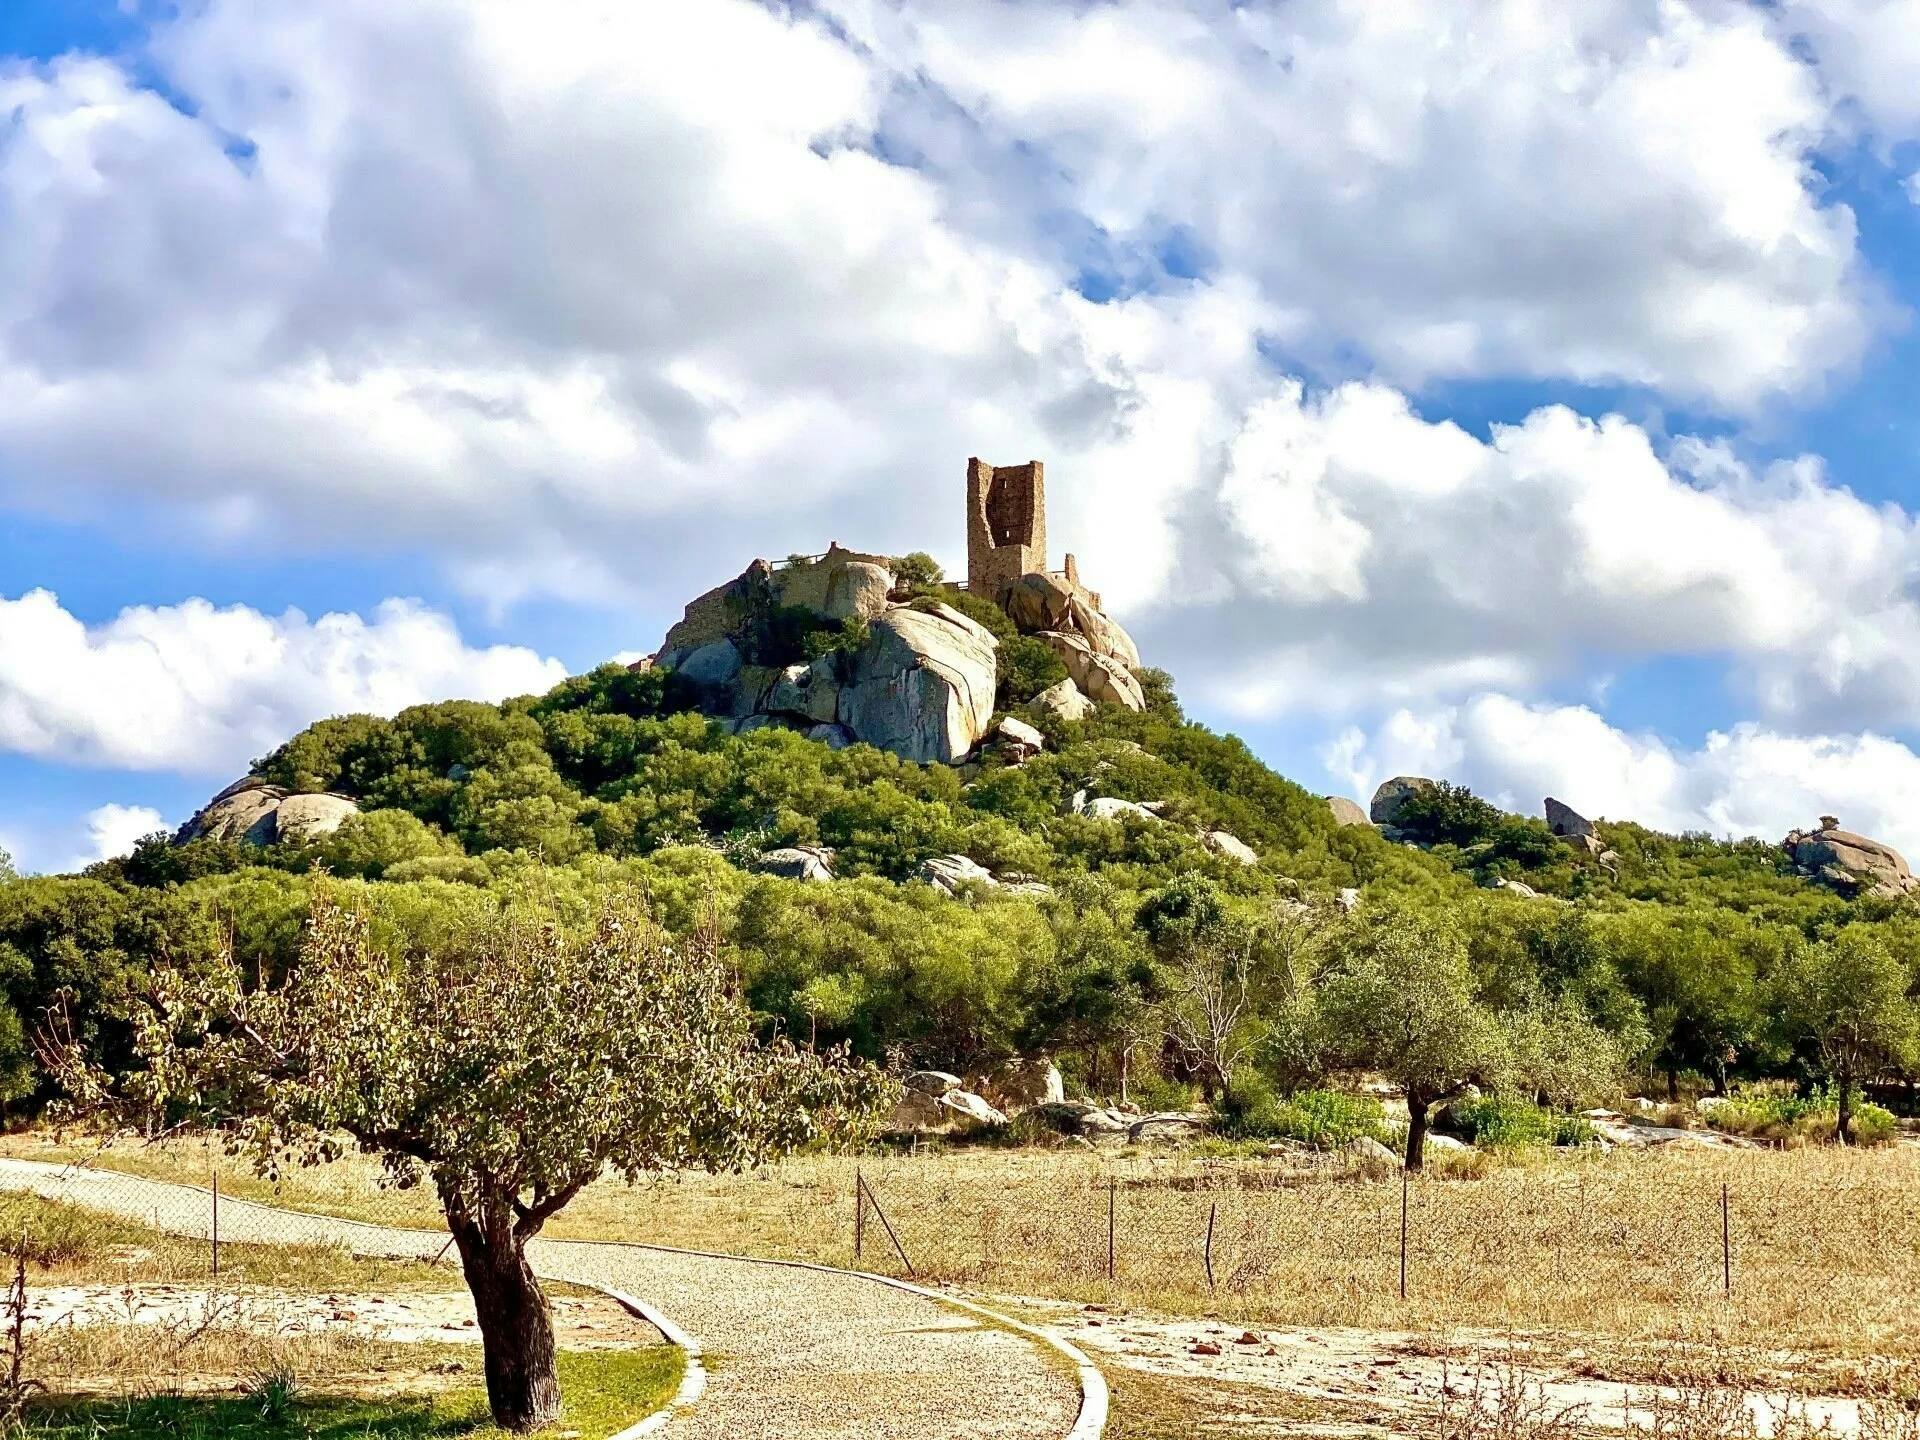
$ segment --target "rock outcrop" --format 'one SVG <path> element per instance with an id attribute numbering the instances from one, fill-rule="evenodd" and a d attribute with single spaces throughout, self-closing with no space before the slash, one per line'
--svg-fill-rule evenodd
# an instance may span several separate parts
<path id="1" fill-rule="evenodd" d="M 837 721 L 858 739 L 919 763 L 953 763 L 970 752 L 985 733 L 994 709 L 997 640 L 982 626 L 948 606 L 933 603 L 926 608 L 896 607 L 872 623 L 870 642 L 853 657 L 850 676 L 838 695 Z"/>
<path id="2" fill-rule="evenodd" d="M 1596 837 L 1596 832 L 1593 823 L 1556 798 L 1547 797 L 1544 802 L 1545 820 L 1552 833 L 1563 838 L 1578 839 Z"/>
<path id="3" fill-rule="evenodd" d="M 309 843 L 331 833 L 360 810 L 355 800 L 332 794 L 294 794 L 257 776 L 247 776 L 219 792 L 176 833 L 174 843 L 180 844 L 201 838 L 260 846 Z"/>
<path id="4" fill-rule="evenodd" d="M 277 843 L 292 844 L 307 843 L 333 833 L 349 818 L 359 813 L 359 805 L 349 798 L 329 793 L 294 794 L 282 801 L 274 813 L 275 839 Z"/>
<path id="5" fill-rule="evenodd" d="M 1353 826 L 1363 826 L 1371 824 L 1367 811 L 1361 808 L 1355 801 L 1343 796 L 1328 795 L 1323 797 L 1336 826 L 1342 827 Z"/>
<path id="6" fill-rule="evenodd" d="M 1069 813 L 1100 820 L 1115 821 L 1129 818 L 1158 823 L 1162 818 L 1147 805 L 1113 797 L 1089 798 L 1087 792 L 1083 790 L 1073 794 L 1068 803 Z"/>
<path id="7" fill-rule="evenodd" d="M 1043 630 L 1034 635 L 1060 658 L 1077 689 L 1095 703 L 1118 705 L 1137 712 L 1145 709 L 1144 691 L 1134 673 L 1121 661 L 1096 651 L 1082 634 Z"/>
<path id="8" fill-rule="evenodd" d="M 1060 1103 L 1064 1100 L 1064 1083 L 1058 1068 L 1045 1056 L 1027 1058 L 1016 1057 L 1005 1062 L 977 1081 L 971 1087 L 994 1107 L 1011 1117 L 1037 1107 Z"/>
<path id="9" fill-rule="evenodd" d="M 824 883 L 835 879 L 833 851 L 822 847 L 799 846 L 778 848 L 762 853 L 750 867 L 761 873 L 813 883 Z"/>
<path id="10" fill-rule="evenodd" d="M 1050 717 L 1067 722 L 1080 721 L 1092 713 L 1095 705 L 1078 688 L 1072 679 L 1068 677 L 1043 691 L 1028 704 L 1028 712 L 1038 718 Z"/>
<path id="11" fill-rule="evenodd" d="M 1840 828 L 1836 817 L 1822 816 L 1820 826 L 1811 831 L 1790 831 L 1781 844 L 1801 873 L 1849 894 L 1863 893 L 1885 898 L 1899 898 L 1914 892 L 1917 883 L 1902 855 L 1888 845 Z"/>
<path id="12" fill-rule="evenodd" d="M 1229 832 L 1222 830 L 1211 830 L 1202 835 L 1202 844 L 1210 851 L 1248 866 L 1258 865 L 1259 861 L 1258 852 Z"/>
<path id="13" fill-rule="evenodd" d="M 1376 790 L 1371 802 L 1369 814 L 1372 824 L 1383 827 L 1394 827 L 1398 825 L 1401 811 L 1408 799 L 1415 795 L 1434 789 L 1437 782 L 1425 777 L 1399 776 L 1383 782 Z"/>
<path id="14" fill-rule="evenodd" d="M 981 1096 L 963 1088 L 960 1078 L 947 1072 L 921 1071 L 904 1076 L 902 1096 L 889 1121 L 888 1128 L 895 1133 L 922 1133 L 958 1130 L 966 1131 L 1003 1126 L 1008 1117 Z"/>

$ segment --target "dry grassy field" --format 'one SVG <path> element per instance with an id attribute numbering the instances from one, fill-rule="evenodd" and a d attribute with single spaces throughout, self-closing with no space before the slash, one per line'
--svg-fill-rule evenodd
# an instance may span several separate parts
<path id="1" fill-rule="evenodd" d="M 1190 1315 L 1218 1312 L 1253 1323 L 1441 1332 L 1451 1328 L 1579 1334 L 1603 1342 L 1687 1341 L 1706 1346 L 1761 1345 L 1827 1366 L 1886 1367 L 1920 1357 L 1920 1150 L 1675 1150 L 1553 1153 L 1483 1168 L 1476 1178 L 1420 1177 L 1407 1188 L 1407 1299 L 1400 1299 L 1402 1187 L 1398 1175 L 1186 1154 L 977 1149 L 798 1159 L 746 1177 L 688 1176 L 636 1188 L 609 1182 L 591 1188 L 548 1227 L 552 1236 L 640 1241 L 845 1264 L 853 1263 L 856 1169 L 871 1188 L 862 1266 L 915 1275 L 997 1293 L 1095 1301 Z M 32 1159 L 85 1157 L 99 1165 L 204 1184 L 218 1166 L 226 1193 L 396 1224 L 436 1225 L 430 1195 L 378 1189 L 376 1167 L 358 1157 L 268 1183 L 204 1144 L 62 1148 L 41 1137 L 11 1137 L 3 1152 Z"/>

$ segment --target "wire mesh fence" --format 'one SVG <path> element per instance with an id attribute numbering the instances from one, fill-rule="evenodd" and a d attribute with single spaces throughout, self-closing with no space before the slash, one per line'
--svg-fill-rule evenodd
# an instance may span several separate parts
<path id="1" fill-rule="evenodd" d="M 809 1260 L 997 1293 L 1239 1314 L 1295 1324 L 1542 1326 L 1641 1333 L 1701 1315 L 1766 1326 L 1786 1344 L 1848 1331 L 1902 1333 L 1920 1296 L 1920 1153 L 1726 1151 L 1606 1157 L 1492 1168 L 1478 1178 L 1410 1177 L 1333 1158 L 1294 1157 L 1273 1163 L 1156 1156 L 977 1150 L 918 1156 L 810 1157 L 749 1177 L 695 1177 L 635 1188 L 610 1180 L 591 1186 L 546 1228 L 547 1237 L 630 1241 Z M 365 1156 L 266 1179 L 212 1145 L 98 1155 L 63 1179 L 62 1197 L 205 1245 L 205 1273 L 233 1277 L 235 1246 L 317 1245 L 454 1262 L 431 1188 L 386 1188 Z M 23 1183 L 19 1161 L 0 1159 L 0 1185 Z"/>

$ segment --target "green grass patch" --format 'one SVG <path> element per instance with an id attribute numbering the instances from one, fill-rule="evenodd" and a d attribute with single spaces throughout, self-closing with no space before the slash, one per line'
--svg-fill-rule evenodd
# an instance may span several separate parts
<path id="1" fill-rule="evenodd" d="M 1448 1108 L 1451 1128 L 1469 1142 L 1495 1149 L 1508 1149 L 1534 1145 L 1571 1146 L 1586 1144 L 1595 1138 L 1593 1127 L 1581 1116 L 1549 1109 L 1517 1097 L 1489 1095 L 1453 1102 Z"/>
<path id="2" fill-rule="evenodd" d="M 302 1392 L 275 1378 L 266 1378 L 242 1396 L 162 1395 L 123 1399 L 51 1400 L 29 1407 L 24 1433 L 38 1440 L 275 1440 L 501 1440 L 507 1434 L 490 1424 L 484 1389 L 473 1385 L 437 1394 L 390 1398 Z M 679 1385 L 685 1358 L 677 1348 L 663 1345 L 637 1351 L 563 1353 L 557 1358 L 565 1408 L 554 1433 L 567 1432 L 585 1440 L 603 1440 L 664 1405 Z"/>
<path id="3" fill-rule="evenodd" d="M 1835 1141 L 1838 1112 L 1837 1097 L 1822 1089 L 1802 1097 L 1783 1085 L 1762 1084 L 1737 1090 L 1728 1098 L 1703 1109 L 1704 1124 L 1720 1132 L 1784 1144 Z M 1853 1140 L 1862 1145 L 1888 1144 L 1898 1131 L 1896 1118 L 1888 1109 L 1857 1100 L 1852 1117 Z"/>

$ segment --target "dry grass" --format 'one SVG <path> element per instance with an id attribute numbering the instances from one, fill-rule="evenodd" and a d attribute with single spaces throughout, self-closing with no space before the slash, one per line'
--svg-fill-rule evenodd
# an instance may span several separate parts
<path id="1" fill-rule="evenodd" d="M 553 1236 L 620 1239 L 850 1264 L 857 1163 L 920 1276 L 993 1291 L 1111 1302 L 1177 1313 L 1228 1312 L 1249 1322 L 1435 1332 L 1458 1327 L 1574 1334 L 1623 1342 L 1622 1355 L 1644 1341 L 1767 1347 L 1816 1365 L 1920 1360 L 1920 1335 L 1909 1319 L 1920 1302 L 1920 1152 L 1825 1150 L 1681 1150 L 1547 1155 L 1524 1164 L 1493 1164 L 1475 1179 L 1418 1178 L 1409 1190 L 1409 1300 L 1398 1299 L 1400 1181 L 1337 1171 L 1302 1172 L 1281 1161 L 1028 1150 L 970 1149 L 853 1158 L 807 1157 L 741 1178 L 692 1176 L 634 1189 L 612 1182 L 591 1187 L 548 1228 Z M 422 1226 L 436 1221 L 427 1197 L 374 1189 L 375 1168 L 362 1158 L 291 1176 L 276 1190 L 198 1146 L 109 1149 L 101 1163 L 203 1182 L 211 1162 L 226 1165 L 222 1188 L 303 1208 Z M 1721 1185 L 1731 1193 L 1734 1294 L 1721 1290 Z M 884 1230 L 870 1216 L 863 1265 L 899 1273 Z M 1106 1278 L 1108 1197 L 1115 1208 L 1116 1277 Z M 48 1158 L 45 1143 L 16 1137 L 6 1151 Z M 1213 1285 L 1205 1273 L 1205 1235 L 1213 1216 Z"/>

